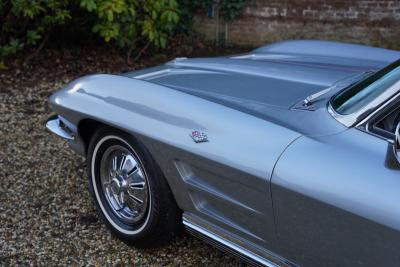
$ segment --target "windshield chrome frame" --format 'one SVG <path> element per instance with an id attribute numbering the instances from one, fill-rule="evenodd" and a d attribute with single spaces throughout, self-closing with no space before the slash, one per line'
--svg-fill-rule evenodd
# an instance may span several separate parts
<path id="1" fill-rule="evenodd" d="M 337 112 L 332 106 L 331 102 L 335 98 L 337 94 L 331 97 L 328 103 L 328 112 L 339 122 L 348 128 L 353 126 L 357 124 L 361 124 L 372 116 L 379 110 L 388 104 L 399 96 L 400 92 L 400 80 L 399 80 L 380 95 L 365 106 L 361 109 L 356 112 L 349 114 L 344 115 Z M 347 90 L 351 88 L 347 88 Z"/>

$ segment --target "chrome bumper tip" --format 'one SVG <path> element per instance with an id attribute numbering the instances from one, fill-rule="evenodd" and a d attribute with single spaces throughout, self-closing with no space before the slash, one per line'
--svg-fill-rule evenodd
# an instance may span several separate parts
<path id="1" fill-rule="evenodd" d="M 64 139 L 69 140 L 74 140 L 75 138 L 74 134 L 72 132 L 60 119 L 58 115 L 56 115 L 49 118 L 46 123 L 46 128 L 51 132 L 59 136 Z"/>

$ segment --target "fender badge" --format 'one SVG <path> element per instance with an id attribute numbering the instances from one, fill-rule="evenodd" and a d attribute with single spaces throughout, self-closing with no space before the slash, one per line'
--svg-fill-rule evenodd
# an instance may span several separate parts
<path id="1" fill-rule="evenodd" d="M 206 134 L 203 132 L 197 130 L 193 130 L 190 134 L 190 136 L 196 144 L 197 143 L 208 142 L 208 138 Z"/>

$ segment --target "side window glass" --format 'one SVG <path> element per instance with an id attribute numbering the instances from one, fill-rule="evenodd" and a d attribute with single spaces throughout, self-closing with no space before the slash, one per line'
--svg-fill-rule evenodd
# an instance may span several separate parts
<path id="1" fill-rule="evenodd" d="M 369 123 L 368 128 L 368 130 L 387 139 L 391 139 L 393 140 L 396 127 L 400 120 L 400 108 L 396 107 L 389 110 L 383 113 L 382 115 L 378 116 Z"/>

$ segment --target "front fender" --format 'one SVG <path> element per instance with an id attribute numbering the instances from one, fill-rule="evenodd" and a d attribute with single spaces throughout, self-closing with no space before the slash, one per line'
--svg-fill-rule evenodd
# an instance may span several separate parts
<path id="1" fill-rule="evenodd" d="M 74 125 L 78 125 L 82 119 L 92 119 L 122 130 L 129 133 L 146 145 L 165 175 L 181 208 L 191 202 L 183 198 L 183 193 L 186 189 L 177 171 L 173 166 L 175 161 L 179 158 L 176 151 L 180 151 L 189 158 L 197 157 L 206 158 L 212 162 L 231 167 L 244 173 L 257 177 L 268 185 L 274 165 L 282 152 L 290 142 L 299 137 L 299 133 L 267 121 L 239 111 L 174 89 L 144 81 L 123 76 L 107 75 L 91 75 L 74 81 L 50 97 L 50 101 L 55 111 Z M 194 129 L 207 134 L 209 142 L 195 143 L 189 135 Z M 269 196 L 269 192 L 265 192 L 265 196 Z"/>

